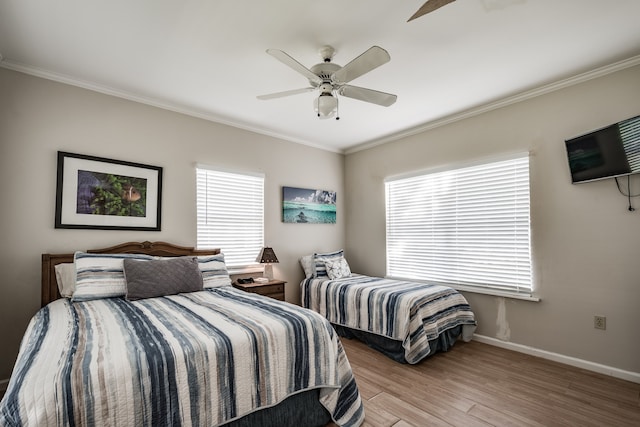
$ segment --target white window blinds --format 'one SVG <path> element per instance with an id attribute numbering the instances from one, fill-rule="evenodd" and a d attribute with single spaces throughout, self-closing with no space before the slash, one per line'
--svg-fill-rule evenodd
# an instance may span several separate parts
<path id="1" fill-rule="evenodd" d="M 436 282 L 453 286 L 482 288 L 513 293 L 532 294 L 530 239 L 529 156 L 522 155 L 516 158 L 470 167 L 386 181 L 387 275 L 391 276 Z"/>
<path id="2" fill-rule="evenodd" d="M 234 267 L 240 267 L 255 264 L 264 242 L 264 222 L 263 218 L 264 210 L 264 177 L 260 175 L 253 175 L 225 172 L 198 166 L 196 170 L 197 178 L 197 247 L 201 249 L 208 248 L 220 248 L 224 254 L 227 266 Z"/>
<path id="3" fill-rule="evenodd" d="M 627 160 L 629 164 L 630 172 L 633 173 L 640 172 L 640 116 L 639 116 L 619 123 L 619 130 Z"/>

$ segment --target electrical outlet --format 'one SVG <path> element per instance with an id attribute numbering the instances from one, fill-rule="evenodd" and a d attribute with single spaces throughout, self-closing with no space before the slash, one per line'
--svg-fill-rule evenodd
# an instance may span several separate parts
<path id="1" fill-rule="evenodd" d="M 604 316 L 594 316 L 594 328 L 604 330 L 606 330 L 606 317 Z"/>

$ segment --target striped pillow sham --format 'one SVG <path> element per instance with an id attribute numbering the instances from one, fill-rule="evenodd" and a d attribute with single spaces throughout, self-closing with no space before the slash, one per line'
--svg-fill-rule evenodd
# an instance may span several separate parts
<path id="1" fill-rule="evenodd" d="M 202 274 L 203 286 L 205 289 L 226 286 L 231 286 L 231 281 L 225 262 L 223 253 L 210 256 L 199 256 L 198 261 L 199 267 Z"/>
<path id="2" fill-rule="evenodd" d="M 104 298 L 123 297 L 127 295 L 127 286 L 123 264 L 124 259 L 129 259 L 145 261 L 171 258 L 173 257 L 157 257 L 141 254 L 94 254 L 82 252 L 75 252 L 74 259 L 76 282 L 75 290 L 72 297 L 72 301 L 77 302 Z M 231 286 L 231 281 L 224 260 L 224 255 L 221 253 L 213 256 L 198 256 L 198 266 L 202 274 L 203 288 L 213 288 L 223 286 Z"/>
<path id="3" fill-rule="evenodd" d="M 314 277 L 326 277 L 328 276 L 326 268 L 325 261 L 329 261 L 338 259 L 344 257 L 344 250 L 342 249 L 337 251 L 328 253 L 314 253 L 315 271 Z"/>
<path id="4" fill-rule="evenodd" d="M 123 266 L 123 259 L 133 259 L 145 261 L 154 259 L 152 256 L 140 254 L 95 254 L 80 252 L 76 252 L 74 256 L 74 262 L 76 269 L 76 286 L 73 294 L 72 301 L 76 302 L 81 301 L 87 301 L 96 299 L 116 297 L 122 297 L 126 295 L 127 289 Z"/>

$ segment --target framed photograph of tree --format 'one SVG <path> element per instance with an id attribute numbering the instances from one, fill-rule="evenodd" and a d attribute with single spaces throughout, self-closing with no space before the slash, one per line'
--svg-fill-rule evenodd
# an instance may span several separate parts
<path id="1" fill-rule="evenodd" d="M 78 229 L 115 229 L 128 230 L 161 231 L 161 209 L 162 167 L 58 151 L 55 228 Z"/>

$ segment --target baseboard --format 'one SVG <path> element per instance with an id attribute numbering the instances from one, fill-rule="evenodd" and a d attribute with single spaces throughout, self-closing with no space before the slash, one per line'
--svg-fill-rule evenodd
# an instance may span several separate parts
<path id="1" fill-rule="evenodd" d="M 524 345 L 503 341 L 498 339 L 476 334 L 474 334 L 473 340 L 487 344 L 535 356 L 591 371 L 640 384 L 640 373 L 628 371 L 576 358 L 531 347 Z"/>

